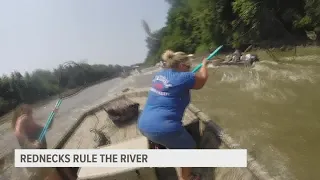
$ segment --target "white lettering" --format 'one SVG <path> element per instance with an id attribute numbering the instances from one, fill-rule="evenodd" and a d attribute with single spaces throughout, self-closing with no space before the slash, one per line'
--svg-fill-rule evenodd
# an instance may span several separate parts
<path id="1" fill-rule="evenodd" d="M 21 157 L 21 162 L 26 163 L 66 163 L 71 162 L 70 159 L 71 159 L 69 154 L 39 154 L 41 155 L 35 154 L 21 154 L 20 159 Z"/>
<path id="2" fill-rule="evenodd" d="M 145 154 L 121 154 L 121 162 L 124 163 L 147 163 L 148 161 L 147 162 L 148 156 Z"/>
<path id="3" fill-rule="evenodd" d="M 170 94 L 171 93 L 163 92 L 159 91 L 153 88 L 152 88 L 149 90 L 159 95 L 164 96 L 169 96 Z"/>

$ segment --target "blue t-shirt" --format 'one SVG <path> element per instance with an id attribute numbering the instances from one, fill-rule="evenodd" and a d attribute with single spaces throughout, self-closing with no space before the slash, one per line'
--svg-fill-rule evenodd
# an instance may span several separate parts
<path id="1" fill-rule="evenodd" d="M 154 133 L 162 133 L 178 131 L 182 128 L 182 119 L 186 108 L 190 102 L 190 89 L 192 89 L 195 83 L 195 74 L 191 72 L 180 72 L 170 69 L 166 69 L 161 71 L 156 74 L 152 81 L 152 86 L 149 92 L 148 98 L 146 104 L 142 113 L 139 118 L 138 123 L 138 127 L 141 131 L 145 132 Z"/>

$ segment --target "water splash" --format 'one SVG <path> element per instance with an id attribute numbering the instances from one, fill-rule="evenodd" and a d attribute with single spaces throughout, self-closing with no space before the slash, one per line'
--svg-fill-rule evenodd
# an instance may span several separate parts
<path id="1" fill-rule="evenodd" d="M 319 58 L 320 60 L 320 57 L 317 55 L 307 55 L 305 56 L 288 57 L 284 57 L 280 58 L 280 61 L 283 62 L 288 61 L 292 61 L 293 58 L 294 60 L 295 61 L 301 61 L 305 62 L 306 61 L 310 61 L 318 63 L 320 63 Z"/>
<path id="2" fill-rule="evenodd" d="M 313 66 L 300 65 L 296 64 L 288 64 L 290 63 L 283 64 L 271 61 L 263 61 L 262 63 L 258 63 L 252 68 L 236 68 L 232 67 L 226 68 L 222 72 L 221 78 L 219 82 L 223 84 L 238 85 L 240 91 L 247 92 L 251 92 L 254 99 L 264 101 L 269 103 L 278 104 L 284 103 L 291 99 L 295 99 L 296 95 L 290 88 L 279 88 L 280 83 L 290 84 L 290 86 L 295 84 L 306 83 L 312 84 L 316 83 L 319 75 Z"/>
<path id="3" fill-rule="evenodd" d="M 269 65 L 267 64 L 274 65 L 278 65 L 279 63 L 275 61 L 261 61 L 257 63 L 256 64 L 256 65 L 261 64 L 266 64 Z"/>
<path id="4" fill-rule="evenodd" d="M 269 80 L 273 80 L 290 81 L 295 82 L 306 81 L 310 83 L 315 83 L 315 80 L 314 73 L 315 75 L 314 68 L 310 66 L 306 66 L 295 64 L 284 64 L 280 65 L 272 64 L 257 64 L 253 69 L 258 72 L 260 73 L 264 73 L 268 76 L 265 77 L 269 79 Z"/>
<path id="5" fill-rule="evenodd" d="M 239 81 L 242 77 L 235 73 L 231 73 L 225 72 L 222 77 L 220 81 L 221 82 L 231 83 Z"/>
<path id="6" fill-rule="evenodd" d="M 245 91 L 251 91 L 259 89 L 261 89 L 267 86 L 267 83 L 262 78 L 260 74 L 253 71 L 249 71 L 248 74 L 248 78 L 244 78 L 242 83 L 240 85 L 240 90 Z"/>

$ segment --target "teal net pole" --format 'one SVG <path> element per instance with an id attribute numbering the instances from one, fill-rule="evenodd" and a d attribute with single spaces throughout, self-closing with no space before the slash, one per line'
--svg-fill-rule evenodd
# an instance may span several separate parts
<path id="1" fill-rule="evenodd" d="M 220 46 L 205 59 L 210 60 L 215 56 L 216 56 L 223 46 L 222 44 L 221 46 Z M 199 65 L 194 68 L 192 72 L 194 73 L 198 71 L 202 66 L 204 64 L 200 63 Z"/>
<path id="2" fill-rule="evenodd" d="M 42 130 L 42 131 L 39 137 L 38 141 L 41 142 L 42 142 L 43 138 L 44 138 L 46 133 L 47 133 L 48 128 L 50 125 L 53 119 L 55 114 L 59 108 L 62 102 L 62 99 L 58 99 L 58 100 L 55 105 L 54 110 L 52 110 L 43 129 Z"/>
<path id="3" fill-rule="evenodd" d="M 55 115 L 57 112 L 62 102 L 62 98 L 63 100 L 64 98 L 60 96 L 60 94 L 59 93 L 59 97 L 58 101 L 56 103 L 54 108 L 50 113 L 47 120 L 45 125 L 39 137 L 38 136 L 38 141 L 41 142 L 42 142 L 47 132 L 49 127 L 53 120 Z M 72 64 L 77 66 L 78 67 L 82 68 L 82 71 L 83 69 L 86 73 L 86 69 L 85 69 L 76 63 L 72 61 L 70 61 L 63 63 L 62 66 L 64 65 L 68 65 Z M 62 70 L 60 76 L 59 81 L 59 85 L 61 80 L 62 74 Z"/>

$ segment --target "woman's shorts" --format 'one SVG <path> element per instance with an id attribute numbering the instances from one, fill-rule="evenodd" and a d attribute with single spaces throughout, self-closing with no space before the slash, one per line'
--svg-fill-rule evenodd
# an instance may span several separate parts
<path id="1" fill-rule="evenodd" d="M 196 143 L 193 138 L 184 127 L 182 130 L 174 132 L 164 133 L 153 133 L 143 132 L 141 131 L 142 134 L 150 140 L 154 142 L 162 145 L 169 149 L 195 149 L 196 147 Z"/>

